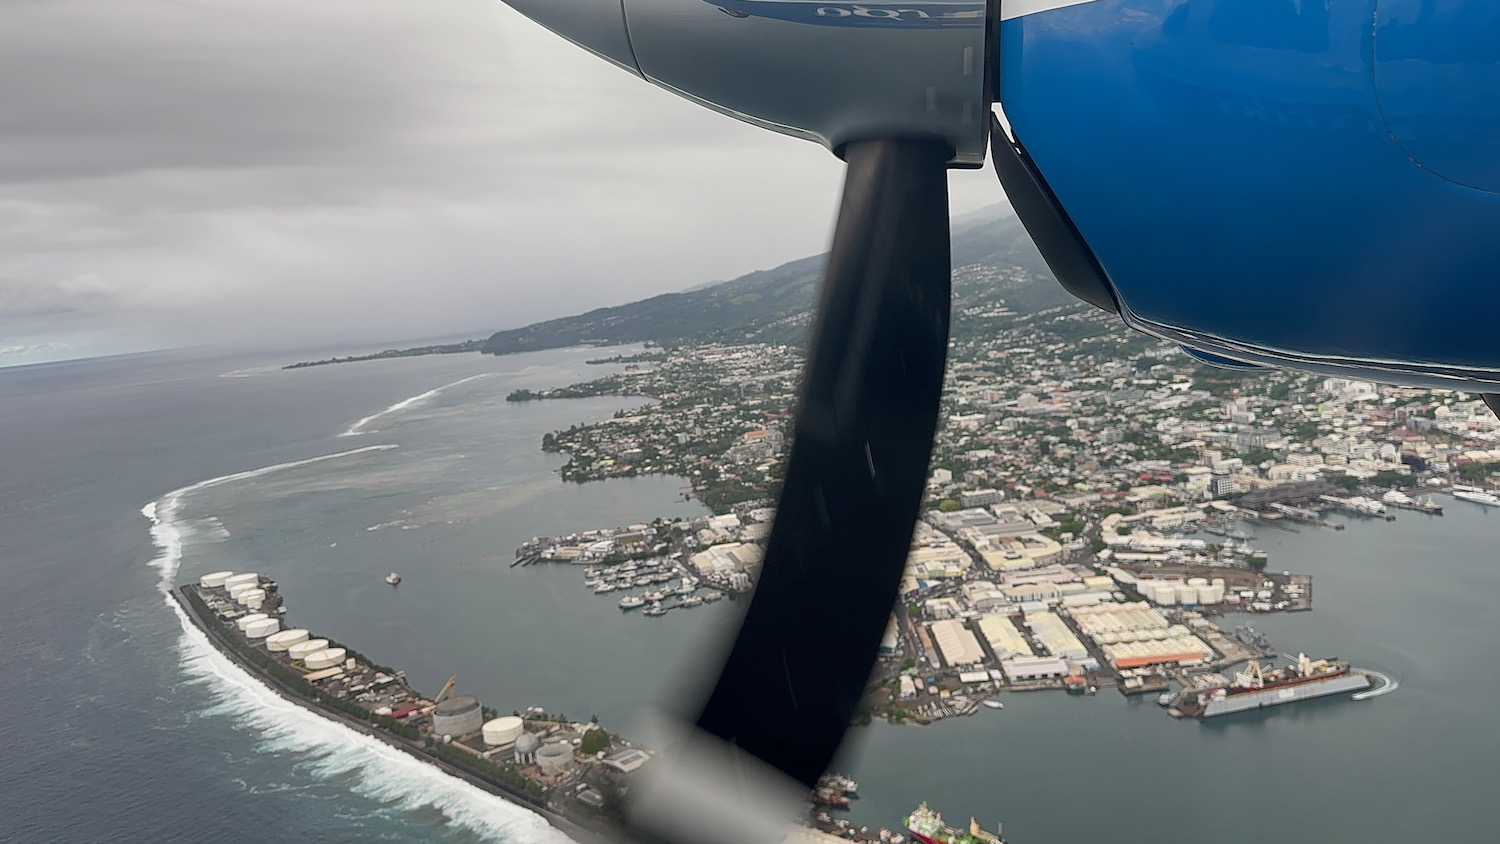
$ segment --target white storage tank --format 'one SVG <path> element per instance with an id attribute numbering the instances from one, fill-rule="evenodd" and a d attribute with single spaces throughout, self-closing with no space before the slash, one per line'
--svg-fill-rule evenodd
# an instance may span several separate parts
<path id="1" fill-rule="evenodd" d="M 275 652 L 287 651 L 294 645 L 307 641 L 310 635 L 307 629 L 288 629 L 268 637 L 267 644 L 268 650 Z"/>
<path id="2" fill-rule="evenodd" d="M 338 666 L 343 662 L 346 656 L 345 648 L 326 648 L 323 650 L 312 653 L 305 657 L 304 663 L 309 670 L 319 670 Z"/>
<path id="3" fill-rule="evenodd" d="M 1155 602 L 1161 605 L 1171 605 L 1176 603 L 1176 596 L 1177 592 L 1175 588 L 1172 584 L 1156 584 L 1152 590 L 1152 597 Z"/>
<path id="4" fill-rule="evenodd" d="M 255 622 L 267 619 L 269 616 L 263 613 L 251 613 L 236 619 L 235 623 L 241 631 L 248 629 L 249 625 Z"/>
<path id="5" fill-rule="evenodd" d="M 277 619 L 265 618 L 251 623 L 245 630 L 245 634 L 248 639 L 263 639 L 277 632 L 280 628 L 280 623 Z"/>
<path id="6" fill-rule="evenodd" d="M 1199 599 L 1197 587 L 1183 584 L 1176 587 L 1177 598 L 1178 602 L 1185 605 L 1192 604 L 1197 604 Z"/>
<path id="7" fill-rule="evenodd" d="M 486 745 L 494 747 L 501 747 L 513 744 L 523 731 L 523 720 L 515 716 L 503 716 L 484 723 L 482 730 L 483 741 Z"/>
<path id="8" fill-rule="evenodd" d="M 242 605 L 247 607 L 258 606 L 266 600 L 266 592 L 261 589 L 251 589 L 239 593 L 235 596 L 235 600 Z"/>
<path id="9" fill-rule="evenodd" d="M 438 704 L 433 710 L 432 723 L 434 734 L 458 737 L 478 731 L 483 727 L 483 716 L 481 704 L 477 697 L 470 695 L 454 695 Z"/>
<path id="10" fill-rule="evenodd" d="M 1224 602 L 1224 587 L 1221 585 L 1212 585 L 1200 588 L 1200 602 L 1203 604 L 1219 604 Z"/>
<path id="11" fill-rule="evenodd" d="M 235 586 L 245 584 L 258 585 L 259 581 L 259 577 L 258 573 L 248 572 L 247 573 L 233 574 L 226 578 L 223 583 L 223 587 L 232 591 Z"/>
<path id="12" fill-rule="evenodd" d="M 258 583 L 239 583 L 225 586 L 226 591 L 232 598 L 237 595 L 260 588 Z"/>
<path id="13" fill-rule="evenodd" d="M 1207 585 L 1209 581 L 1205 578 L 1201 577 L 1191 577 L 1186 581 L 1188 585 L 1197 587 Z"/>
<path id="14" fill-rule="evenodd" d="M 291 645 L 288 649 L 289 657 L 294 660 L 304 660 L 310 655 L 326 649 L 330 643 L 328 639 L 319 638 L 301 642 Z"/>
<path id="15" fill-rule="evenodd" d="M 198 584 L 202 587 L 209 588 L 222 587 L 228 579 L 235 574 L 231 571 L 218 571 L 201 576 Z"/>

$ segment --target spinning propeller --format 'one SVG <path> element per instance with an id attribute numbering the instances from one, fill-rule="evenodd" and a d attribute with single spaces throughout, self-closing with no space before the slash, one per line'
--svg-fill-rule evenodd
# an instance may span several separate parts
<path id="1" fill-rule="evenodd" d="M 544 27 L 645 80 L 736 119 L 820 143 L 847 163 L 847 175 L 799 402 L 793 447 L 760 581 L 716 683 L 674 753 L 690 772 L 636 800 L 635 833 L 673 838 L 705 832 L 671 827 L 694 784 L 748 793 L 751 769 L 772 768 L 809 787 L 833 758 L 867 680 L 896 595 L 928 468 L 947 348 L 950 264 L 946 169 L 982 167 L 988 151 L 1007 195 L 1060 282 L 1074 295 L 1211 362 L 1233 366 L 1272 366 L 1421 386 L 1500 392 L 1500 352 L 1489 330 L 1500 301 L 1500 4 L 1452 0 L 727 0 L 503 0 Z M 1009 130 L 991 115 L 1002 106 Z"/>

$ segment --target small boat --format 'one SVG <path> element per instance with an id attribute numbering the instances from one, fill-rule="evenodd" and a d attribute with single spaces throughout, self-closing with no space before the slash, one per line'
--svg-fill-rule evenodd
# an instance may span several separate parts
<path id="1" fill-rule="evenodd" d="M 991 709 L 999 710 L 1004 708 L 1004 704 L 1000 701 L 990 700 L 988 699 L 983 701 L 983 705 Z"/>
<path id="2" fill-rule="evenodd" d="M 1173 693 L 1169 690 L 1158 696 L 1157 703 L 1161 706 L 1169 706 L 1174 698 Z"/>
<path id="3" fill-rule="evenodd" d="M 724 598 L 724 592 L 717 590 L 710 590 L 703 596 L 703 600 L 708 603 L 719 601 Z"/>
<path id="4" fill-rule="evenodd" d="M 645 610 L 644 611 L 644 615 L 654 617 L 664 616 L 669 611 L 659 604 L 654 604 Z"/>
<path id="5" fill-rule="evenodd" d="M 822 788 L 814 792 L 812 802 L 817 805 L 827 806 L 833 808 L 848 808 L 850 804 L 850 799 L 841 793 L 830 788 Z"/>
<path id="6" fill-rule="evenodd" d="M 612 583 L 605 582 L 594 588 L 595 594 L 604 594 L 615 590 L 616 586 Z"/>
<path id="7" fill-rule="evenodd" d="M 665 596 L 660 592 L 652 592 L 642 595 L 643 600 L 648 603 L 656 604 L 664 600 Z"/>
<path id="8" fill-rule="evenodd" d="M 646 602 L 641 596 L 629 595 L 619 600 L 619 607 L 623 610 L 628 610 L 644 606 Z"/>
<path id="9" fill-rule="evenodd" d="M 681 607 L 688 608 L 698 606 L 704 603 L 704 598 L 694 595 L 683 600 L 680 604 Z"/>
<path id="10" fill-rule="evenodd" d="M 393 586 L 399 585 L 402 579 L 400 575 L 395 572 L 391 572 L 385 577 L 385 582 Z"/>

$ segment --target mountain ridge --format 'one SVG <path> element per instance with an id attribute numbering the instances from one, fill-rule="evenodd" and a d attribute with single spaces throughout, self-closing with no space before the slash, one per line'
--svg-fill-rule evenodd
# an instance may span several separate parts
<path id="1" fill-rule="evenodd" d="M 484 341 L 480 351 L 496 355 L 580 345 L 613 345 L 648 342 L 666 346 L 715 342 L 735 343 L 756 342 L 803 344 L 809 327 L 827 254 L 801 258 L 725 281 L 496 332 Z M 1013 316 L 1076 302 L 1057 283 L 1019 221 L 1003 206 L 991 206 L 955 220 L 953 238 L 955 334 L 963 335 L 967 310 L 1003 304 Z"/>

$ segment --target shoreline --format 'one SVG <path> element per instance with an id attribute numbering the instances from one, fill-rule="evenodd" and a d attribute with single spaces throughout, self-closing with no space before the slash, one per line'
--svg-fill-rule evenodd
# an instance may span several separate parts
<path id="1" fill-rule="evenodd" d="M 224 639 L 222 630 L 203 616 L 195 602 L 186 598 L 190 585 L 185 584 L 169 590 L 171 596 L 195 627 L 203 632 L 215 649 L 246 674 L 260 682 L 283 699 L 329 721 L 382 742 L 448 775 L 468 783 L 512 805 L 534 812 L 560 832 L 581 844 L 603 844 L 610 839 L 599 831 L 585 826 L 548 808 L 545 801 L 538 801 L 522 793 L 514 792 L 448 762 L 426 748 L 328 707 L 299 693 L 268 672 L 262 671 L 247 660 Z"/>

